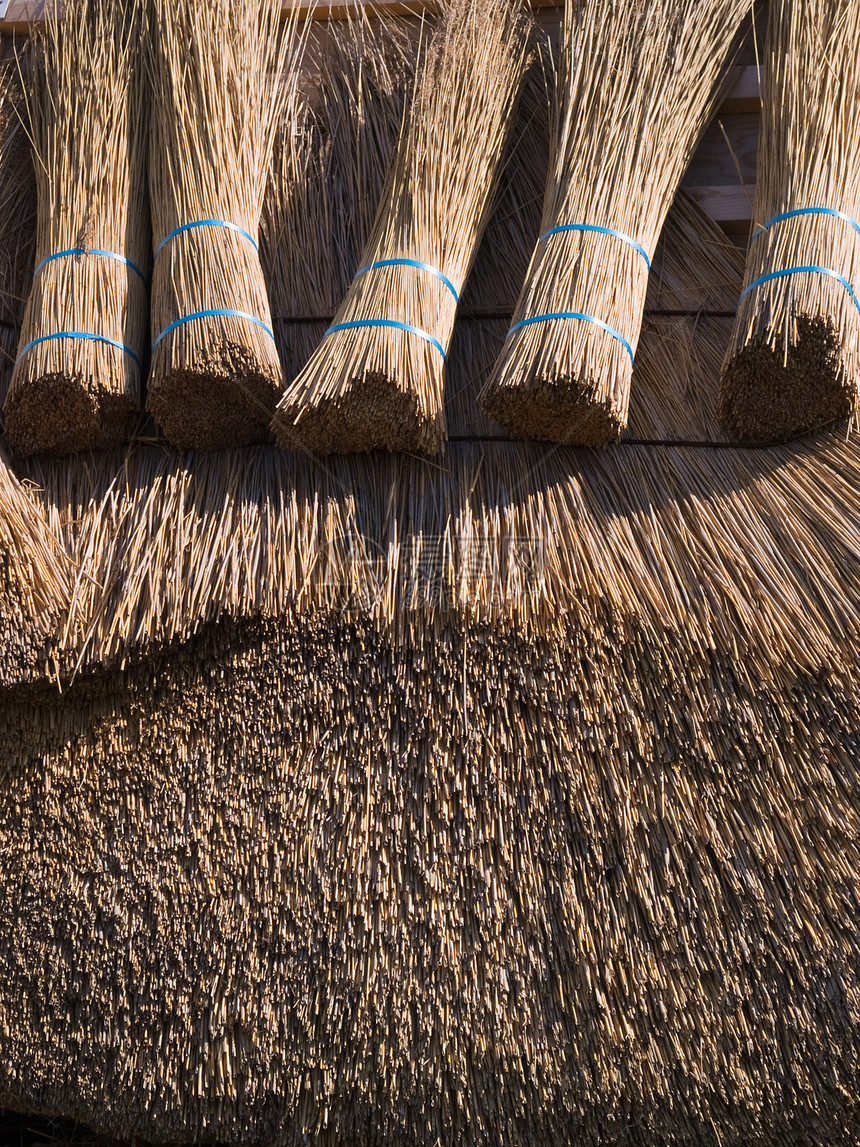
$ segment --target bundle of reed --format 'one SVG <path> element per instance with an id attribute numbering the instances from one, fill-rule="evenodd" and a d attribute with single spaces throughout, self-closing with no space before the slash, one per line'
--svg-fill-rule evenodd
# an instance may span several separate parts
<path id="1" fill-rule="evenodd" d="M 16 356 L 16 351 L 34 264 L 36 217 L 36 192 L 31 149 L 22 120 L 23 108 L 23 90 L 18 61 L 9 57 L 0 59 L 0 407 L 4 401 Z"/>
<path id="2" fill-rule="evenodd" d="M 856 48 L 860 38 L 860 5 L 835 0 L 772 0 L 762 90 L 763 105 L 754 214 L 756 227 L 749 246 L 745 284 L 724 369 L 719 414 L 728 431 L 741 439 L 779 440 L 851 416 L 856 409 L 860 374 L 860 69 Z"/>
<path id="3" fill-rule="evenodd" d="M 521 436 L 598 446 L 615 439 L 626 424 L 633 359 L 639 336 L 650 266 L 656 241 L 679 182 L 707 122 L 719 90 L 720 75 L 751 0 L 603 0 L 597 4 L 567 0 L 563 38 L 560 109 L 545 200 L 542 228 L 503 353 L 480 398 L 485 411 L 496 421 Z"/>
<path id="4" fill-rule="evenodd" d="M 270 307 L 258 252 L 258 232 L 276 130 L 285 106 L 289 106 L 305 38 L 294 6 L 290 18 L 280 25 L 281 5 L 275 0 L 217 0 L 203 6 L 195 0 L 155 0 L 151 60 L 153 107 L 150 149 L 150 183 L 155 251 L 152 290 L 153 346 L 147 405 L 167 438 L 175 444 L 208 450 L 264 440 L 275 405 L 283 389 L 283 377 L 271 325 Z"/>
<path id="5" fill-rule="evenodd" d="M 287 382 L 292 382 L 316 350 L 350 282 L 371 229 L 402 126 L 405 108 L 414 80 L 419 30 L 410 22 L 382 15 L 370 20 L 365 14 L 329 23 L 325 28 L 314 86 L 293 91 L 276 141 L 272 175 L 264 203 L 260 237 L 261 259 L 271 302 L 274 330 Z"/>
<path id="6" fill-rule="evenodd" d="M 370 239 L 353 282 L 319 350 L 280 402 L 273 426 L 279 444 L 330 452 L 366 451 L 377 447 L 434 453 L 445 439 L 443 405 L 443 368 L 461 292 L 487 222 L 507 137 L 513 122 L 521 81 L 529 60 L 529 27 L 516 0 L 449 0 L 427 52 L 411 110 Z"/>
<path id="7" fill-rule="evenodd" d="M 67 453 L 110 446 L 127 439 L 139 414 L 147 325 L 147 273 L 150 245 L 145 180 L 145 95 L 139 56 L 144 16 L 144 0 L 69 0 L 58 20 L 49 22 L 37 48 L 27 95 L 27 114 L 35 152 L 38 207 L 36 267 L 23 324 L 18 353 L 4 408 L 4 423 L 9 444 L 16 453 Z"/>
<path id="8" fill-rule="evenodd" d="M 724 440 L 725 436 L 715 416 L 720 374 L 731 327 L 730 311 L 740 292 L 744 269 L 744 254 L 688 194 L 680 189 L 667 216 L 653 259 L 640 341 L 634 366 L 628 424 L 621 440 L 703 443 Z M 498 439 L 507 435 L 479 407 L 478 396 L 503 348 L 508 327 L 502 304 L 508 287 L 496 267 L 527 264 L 533 245 L 524 250 L 522 237 L 510 243 L 511 230 L 501 219 L 499 227 L 491 224 L 474 269 L 452 343 L 446 391 L 446 414 L 451 438 Z M 512 157 L 518 178 L 513 192 L 520 196 L 535 177 L 523 160 L 533 154 L 534 141 L 523 139 L 524 155 Z M 480 298 L 483 309 L 469 310 Z M 539 233 L 536 221 L 531 239 Z"/>

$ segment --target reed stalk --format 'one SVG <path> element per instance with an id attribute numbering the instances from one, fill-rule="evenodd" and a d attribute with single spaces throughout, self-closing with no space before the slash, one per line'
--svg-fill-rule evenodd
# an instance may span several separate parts
<path id="1" fill-rule="evenodd" d="M 153 346 L 147 405 L 167 438 L 178 445 L 210 449 L 253 443 L 267 438 L 270 419 L 283 388 L 283 376 L 272 329 L 270 307 L 258 252 L 258 231 L 277 125 L 290 101 L 305 38 L 295 10 L 282 25 L 278 0 L 214 0 L 206 5 L 193 0 L 154 0 L 155 20 L 150 61 L 153 107 L 150 146 L 150 187 L 155 251 L 152 290 Z"/>
<path id="2" fill-rule="evenodd" d="M 328 452 L 364 451 L 376 448 L 437 452 L 444 442 L 443 370 L 460 296 L 488 217 L 529 54 L 529 27 L 516 0 L 450 0 L 426 54 L 409 117 L 361 265 L 320 348 L 283 397 L 272 427 L 280 445 Z"/>
<path id="3" fill-rule="evenodd" d="M 563 37 L 560 110 L 546 192 L 542 229 L 503 352 L 480 397 L 485 412 L 518 436 L 597 446 L 613 441 L 626 426 L 634 354 L 638 343 L 651 260 L 668 208 L 718 97 L 720 76 L 750 4 L 749 0 L 604 0 L 594 3 L 567 0 Z"/>
<path id="4" fill-rule="evenodd" d="M 762 88 L 763 105 L 752 240 L 749 247 L 744 288 L 723 373 L 719 414 L 727 430 L 740 439 L 781 440 L 854 415 L 860 381 L 860 65 L 856 49 L 860 39 L 860 5 L 833 0 L 772 0 Z"/>
<path id="5" fill-rule="evenodd" d="M 34 266 L 36 214 L 36 192 L 31 149 L 22 117 L 24 113 L 22 78 L 18 60 L 6 56 L 0 62 L 0 407 L 5 399 L 15 360 L 19 336 Z"/>
<path id="6" fill-rule="evenodd" d="M 35 270 L 19 342 L 18 353 L 3 411 L 7 439 L 14 452 L 63 454 L 115 445 L 127 439 L 139 415 L 148 317 L 146 280 L 150 245 L 145 182 L 145 95 L 139 58 L 145 18 L 143 0 L 68 0 L 59 18 L 48 22 L 38 42 L 26 95 L 26 114 L 35 156 L 38 211 Z"/>
<path id="7" fill-rule="evenodd" d="M 270 297 L 275 335 L 287 383 L 292 382 L 313 355 L 347 290 L 372 228 L 414 83 L 419 34 L 413 23 L 382 15 L 371 19 L 363 13 L 327 24 L 314 47 L 318 56 L 313 86 L 303 85 L 286 109 L 276 140 L 272 177 L 265 197 L 261 229 L 261 259 Z"/>

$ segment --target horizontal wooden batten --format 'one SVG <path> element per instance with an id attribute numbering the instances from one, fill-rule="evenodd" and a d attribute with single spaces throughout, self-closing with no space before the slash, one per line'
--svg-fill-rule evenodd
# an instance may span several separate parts
<path id="1" fill-rule="evenodd" d="M 687 186 L 686 190 L 705 212 L 727 232 L 740 238 L 747 236 L 753 214 L 753 204 L 755 196 L 755 187 L 746 185 L 729 185 L 701 186 Z"/>

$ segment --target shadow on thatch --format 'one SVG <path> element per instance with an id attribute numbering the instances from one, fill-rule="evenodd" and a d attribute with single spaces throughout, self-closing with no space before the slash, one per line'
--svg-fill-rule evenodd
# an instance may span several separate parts
<path id="1" fill-rule="evenodd" d="M 5 1147 L 148 1147 L 139 1139 L 136 1144 L 97 1135 L 84 1125 L 65 1120 L 54 1120 L 35 1115 L 5 1113 L 0 1109 L 0 1143 Z"/>

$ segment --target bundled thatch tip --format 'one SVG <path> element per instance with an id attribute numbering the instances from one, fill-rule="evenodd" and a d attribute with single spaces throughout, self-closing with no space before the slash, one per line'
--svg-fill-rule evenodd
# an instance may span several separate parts
<path id="1" fill-rule="evenodd" d="M 169 440 L 179 445 L 215 449 L 265 440 L 271 417 L 284 386 L 258 247 L 259 225 L 277 125 L 291 96 L 303 43 L 296 10 L 282 25 L 278 0 L 216 0 L 204 6 L 193 0 L 155 0 L 156 20 L 151 61 L 154 107 L 151 137 L 150 187 L 155 247 L 152 295 L 153 346 L 147 405 Z"/>
<path id="2" fill-rule="evenodd" d="M 529 26 L 517 0 L 449 0 L 420 70 L 414 98 L 376 220 L 357 273 L 319 350 L 281 401 L 273 426 L 279 444 L 330 452 L 348 452 L 378 448 L 435 453 L 446 438 L 443 403 L 444 368 L 461 292 L 487 223 L 529 53 Z"/>
<path id="3" fill-rule="evenodd" d="M 49 21 L 37 44 L 27 96 L 27 121 L 34 146 L 38 203 L 36 268 L 21 332 L 17 357 L 3 411 L 7 439 L 15 452 L 61 454 L 115 445 L 127 439 L 139 414 L 148 320 L 147 284 L 150 244 L 145 188 L 145 109 L 140 60 L 145 14 L 143 0 L 67 0 L 58 19 Z"/>
<path id="4" fill-rule="evenodd" d="M 860 376 L 860 82 L 857 45 L 860 40 L 860 6 L 829 0 L 773 0 L 762 91 L 763 104 L 755 208 L 757 227 L 749 246 L 745 284 L 722 377 L 719 417 L 728 431 L 741 439 L 780 440 L 851 416 L 856 409 Z"/>
<path id="5" fill-rule="evenodd" d="M 481 405 L 488 415 L 517 436 L 596 446 L 615 440 L 627 424 L 633 362 L 641 327 L 651 261 L 660 231 L 676 190 L 720 93 L 720 76 L 751 0 L 654 0 L 648 3 L 611 0 L 604 4 L 583 4 L 569 0 L 566 9 L 556 137 L 547 185 L 542 229 L 502 355 L 481 394 Z"/>

